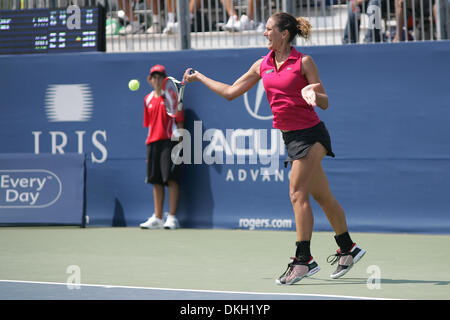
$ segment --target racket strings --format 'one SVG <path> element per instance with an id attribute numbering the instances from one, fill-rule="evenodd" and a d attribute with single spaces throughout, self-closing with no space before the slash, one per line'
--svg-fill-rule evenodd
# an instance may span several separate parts
<path id="1" fill-rule="evenodd" d="M 164 94 L 166 101 L 166 108 L 167 112 L 171 115 L 175 114 L 177 110 L 178 98 L 178 89 L 176 85 L 171 81 L 168 81 L 167 86 L 165 89 L 165 94 Z"/>

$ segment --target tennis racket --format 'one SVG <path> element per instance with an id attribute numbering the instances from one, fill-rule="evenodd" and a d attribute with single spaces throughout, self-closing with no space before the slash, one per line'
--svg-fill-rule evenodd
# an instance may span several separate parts
<path id="1" fill-rule="evenodd" d="M 162 85 L 162 95 L 165 103 L 165 107 L 167 114 L 171 117 L 175 117 L 177 113 L 182 110 L 183 106 L 183 97 L 184 93 L 185 85 L 184 81 L 180 81 L 170 76 L 164 79 Z M 194 73 L 194 70 L 190 70 L 190 74 Z"/>

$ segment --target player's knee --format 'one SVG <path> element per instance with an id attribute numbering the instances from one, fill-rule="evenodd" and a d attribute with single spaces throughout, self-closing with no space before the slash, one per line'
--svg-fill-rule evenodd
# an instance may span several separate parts
<path id="1" fill-rule="evenodd" d="M 290 191 L 290 199 L 292 204 L 295 205 L 299 205 L 304 206 L 309 205 L 309 193 L 303 190 L 295 188 L 291 188 Z"/>

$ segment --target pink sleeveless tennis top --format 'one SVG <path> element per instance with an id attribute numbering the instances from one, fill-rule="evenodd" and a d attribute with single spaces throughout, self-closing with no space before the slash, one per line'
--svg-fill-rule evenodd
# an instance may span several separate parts
<path id="1" fill-rule="evenodd" d="M 273 113 L 273 127 L 282 130 L 296 130 L 309 128 L 318 124 L 320 120 L 313 107 L 309 105 L 302 97 L 301 90 L 309 84 L 306 78 L 301 72 L 301 62 L 303 54 L 299 52 L 292 46 L 290 57 L 277 70 L 273 50 L 268 53 L 263 59 L 260 66 L 260 75 L 263 80 L 263 82 L 267 97 Z"/>

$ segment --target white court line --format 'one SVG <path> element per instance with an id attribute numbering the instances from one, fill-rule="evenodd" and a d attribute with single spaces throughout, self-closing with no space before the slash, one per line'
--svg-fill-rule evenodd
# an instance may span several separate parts
<path id="1" fill-rule="evenodd" d="M 109 288 L 131 289 L 148 290 L 171 291 L 191 292 L 206 293 L 236 294 L 261 295 L 261 296 L 268 295 L 285 295 L 290 296 L 309 297 L 313 297 L 332 298 L 341 299 L 345 298 L 347 299 L 370 300 L 397 300 L 399 299 L 369 297 L 337 295 L 315 294 L 290 293 L 268 292 L 270 293 L 257 292 L 251 292 L 229 291 L 208 290 L 190 289 L 163 288 L 149 287 L 126 286 L 116 285 L 85 284 L 62 283 L 56 282 L 29 281 L 15 280 L 1 280 L 0 278 L 0 282 L 20 283 L 31 284 L 40 284 L 55 285 L 74 286 L 97 287 L 111 289 Z"/>

